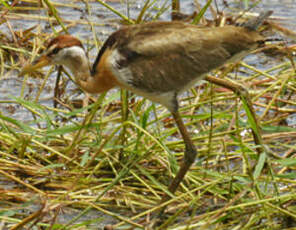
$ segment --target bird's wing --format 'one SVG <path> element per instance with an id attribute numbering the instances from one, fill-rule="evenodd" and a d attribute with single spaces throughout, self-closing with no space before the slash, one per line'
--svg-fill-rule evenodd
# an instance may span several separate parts
<path id="1" fill-rule="evenodd" d="M 128 27 L 118 31 L 117 39 L 113 38 L 114 45 L 121 55 L 121 59 L 117 61 L 117 69 L 128 69 L 131 73 L 128 78 L 124 79 L 133 87 L 148 92 L 164 92 L 173 91 L 178 92 L 189 87 L 206 73 L 222 65 L 244 51 L 248 51 L 256 46 L 256 42 L 263 38 L 255 32 L 246 32 L 245 28 L 229 26 L 218 28 L 214 28 L 198 27 L 193 25 L 182 23 L 159 22 L 157 23 L 149 23 L 142 25 Z"/>

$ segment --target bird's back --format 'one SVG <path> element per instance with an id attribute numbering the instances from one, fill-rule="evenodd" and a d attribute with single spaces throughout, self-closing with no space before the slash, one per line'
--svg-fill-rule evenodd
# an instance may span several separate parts
<path id="1" fill-rule="evenodd" d="M 205 74 L 212 70 L 221 66 L 227 62 L 237 60 L 264 42 L 264 38 L 257 32 L 244 27 L 227 26 L 223 27 L 202 27 L 180 22 L 152 22 L 144 24 L 125 27 L 112 34 L 105 43 L 102 49 L 102 53 L 107 50 L 111 51 L 108 61 L 111 70 L 115 76 L 120 86 L 145 96 L 152 100 L 156 101 L 154 96 L 170 94 L 178 94 L 179 92 L 191 87 L 196 81 L 202 79 Z M 100 53 L 94 65 L 96 67 L 100 59 Z M 93 73 L 100 71 L 94 68 Z M 164 104 L 164 102 L 157 101 Z"/>
<path id="2" fill-rule="evenodd" d="M 113 67 L 116 71 L 116 75 L 124 82 L 134 87 L 150 92 L 165 92 L 173 90 L 178 91 L 185 89 L 197 78 L 229 61 L 233 61 L 241 56 L 240 54 L 247 52 L 257 47 L 264 38 L 254 31 L 249 31 L 245 28 L 232 26 L 218 27 L 212 28 L 196 26 L 179 22 L 160 22 L 156 23 L 149 23 L 142 25 L 127 27 L 116 32 L 113 36 L 117 36 L 117 40 L 112 49 L 116 50 L 117 54 L 112 57 L 117 60 L 112 60 Z"/>

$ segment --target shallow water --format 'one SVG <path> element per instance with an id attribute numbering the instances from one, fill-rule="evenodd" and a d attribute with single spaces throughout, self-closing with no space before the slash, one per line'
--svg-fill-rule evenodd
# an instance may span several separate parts
<path id="1" fill-rule="evenodd" d="M 85 42 L 87 47 L 90 47 L 89 43 L 92 43 L 93 36 L 90 33 L 90 26 L 87 22 L 93 22 L 95 25 L 96 36 L 103 42 L 110 34 L 121 26 L 119 23 L 119 17 L 97 2 L 89 2 L 89 8 L 90 10 L 88 14 L 86 3 L 75 1 L 63 1 L 55 1 L 56 3 L 73 5 L 73 7 L 66 6 L 58 7 L 59 16 L 67 22 L 83 22 L 87 24 L 78 23 L 69 29 L 70 33 L 80 38 Z M 14 103 L 12 96 L 19 97 L 22 87 L 22 78 L 17 78 L 17 71 L 12 70 L 5 71 L 3 76 L 0 76 L 0 109 L 4 115 L 13 117 L 13 118 L 27 122 L 33 119 L 32 114 L 24 108 Z M 296 5 L 294 0 L 270 1 L 266 0 L 259 4 L 253 11 L 258 12 L 269 9 L 274 11 L 273 17 L 279 19 L 282 25 L 292 30 L 296 30 L 296 19 L 294 16 L 296 12 Z M 10 25 L 13 31 L 25 30 L 34 26 L 39 25 L 43 33 L 53 33 L 50 24 L 45 20 L 37 19 L 19 20 L 13 18 L 18 18 L 18 14 L 28 13 L 31 16 L 46 16 L 47 14 L 43 8 L 37 11 L 16 11 L 7 14 Z M 120 2 L 111 1 L 107 3 L 124 15 L 128 15 L 132 18 L 136 18 L 145 1 L 130 1 L 128 5 Z M 156 1 L 154 7 L 145 18 L 149 21 L 156 13 L 158 8 L 162 6 L 168 7 L 168 9 L 160 18 L 160 20 L 170 20 L 170 1 Z M 52 76 L 47 83 L 47 90 L 43 90 L 39 102 L 46 105 L 52 105 L 52 87 L 54 84 L 55 80 Z M 37 91 L 39 85 L 41 80 L 29 78 L 24 91 L 24 98 L 33 98 Z M 226 8 L 219 0 L 219 10 L 232 11 L 236 11 L 246 6 L 239 1 L 227 1 L 230 8 Z M 194 1 L 190 0 L 183 0 L 181 6 L 183 13 L 192 13 L 195 9 Z M 258 56 L 253 55 L 246 57 L 245 61 L 252 65 L 255 64 L 258 69 Z M 2 33 L 10 35 L 10 29 L 5 22 L 0 27 Z M 96 49 L 92 49 L 89 54 L 91 60 L 95 59 L 97 53 Z M 262 65 L 262 68 L 269 68 L 269 65 Z M 60 26 L 56 26 L 55 29 L 60 30 Z"/>

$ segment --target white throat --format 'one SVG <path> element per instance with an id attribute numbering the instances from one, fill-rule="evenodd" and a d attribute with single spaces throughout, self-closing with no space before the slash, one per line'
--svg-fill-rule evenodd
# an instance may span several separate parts
<path id="1" fill-rule="evenodd" d="M 72 74 L 76 76 L 77 74 L 80 75 L 85 74 L 89 75 L 90 73 L 90 68 L 88 59 L 84 50 L 84 49 L 78 46 L 74 46 L 72 47 L 68 47 L 64 48 L 54 57 L 54 61 L 55 63 L 63 65 L 69 69 L 72 73 Z"/>

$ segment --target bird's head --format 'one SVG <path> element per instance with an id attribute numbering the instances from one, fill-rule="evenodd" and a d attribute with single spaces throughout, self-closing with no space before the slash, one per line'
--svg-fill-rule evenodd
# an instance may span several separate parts
<path id="1" fill-rule="evenodd" d="M 45 66 L 52 65 L 63 65 L 69 68 L 73 72 L 83 65 L 88 65 L 87 57 L 83 48 L 81 41 L 74 37 L 70 35 L 59 35 L 53 39 L 49 42 L 45 51 L 42 55 L 30 64 L 24 67 L 19 75 L 23 75 L 27 73 L 30 73 Z"/>

